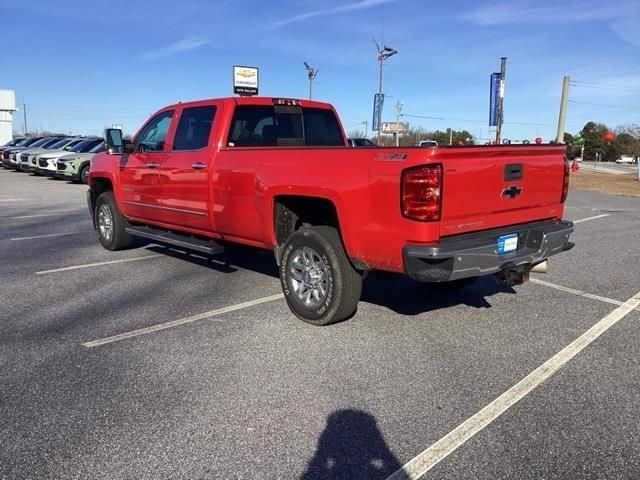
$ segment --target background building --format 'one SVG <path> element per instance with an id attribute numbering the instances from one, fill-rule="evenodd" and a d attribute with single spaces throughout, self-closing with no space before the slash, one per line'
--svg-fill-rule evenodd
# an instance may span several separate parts
<path id="1" fill-rule="evenodd" d="M 15 105 L 15 92 L 12 90 L 0 90 L 0 146 L 13 138 L 13 114 L 16 110 Z"/>

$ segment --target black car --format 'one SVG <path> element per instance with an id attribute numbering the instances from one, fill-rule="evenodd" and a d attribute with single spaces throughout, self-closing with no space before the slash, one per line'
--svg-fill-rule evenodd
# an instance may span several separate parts
<path id="1" fill-rule="evenodd" d="M 367 138 L 348 138 L 348 142 L 349 146 L 354 147 L 374 147 L 377 145 L 369 139 Z"/>
<path id="2" fill-rule="evenodd" d="M 15 158 L 14 154 L 18 153 L 24 150 L 43 138 L 43 136 L 37 136 L 33 137 L 28 137 L 24 139 L 18 143 L 13 147 L 7 148 L 2 152 L 2 158 L 3 166 L 9 169 L 13 169 L 17 168 L 17 162 L 15 162 Z"/>

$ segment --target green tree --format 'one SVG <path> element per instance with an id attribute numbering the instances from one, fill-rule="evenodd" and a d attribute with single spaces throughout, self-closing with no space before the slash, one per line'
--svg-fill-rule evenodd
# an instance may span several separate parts
<path id="1" fill-rule="evenodd" d="M 590 121 L 586 123 L 580 132 L 585 141 L 584 148 L 584 160 L 595 160 L 597 152 L 599 153 L 603 160 L 606 147 L 606 143 L 603 138 L 603 134 L 609 129 L 605 124 Z"/>

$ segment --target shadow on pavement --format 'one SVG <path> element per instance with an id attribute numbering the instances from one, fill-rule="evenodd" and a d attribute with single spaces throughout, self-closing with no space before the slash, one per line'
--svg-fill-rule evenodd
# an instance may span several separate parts
<path id="1" fill-rule="evenodd" d="M 414 281 L 403 275 L 389 281 L 384 281 L 372 275 L 365 280 L 361 300 L 370 303 L 388 308 L 397 313 L 404 315 L 416 315 L 430 311 L 446 308 L 458 305 L 465 305 L 476 308 L 492 308 L 487 298 L 500 293 L 516 293 L 514 289 L 504 284 L 498 283 L 493 276 L 480 277 L 477 281 L 466 287 L 448 290 L 440 287 Z"/>
<path id="2" fill-rule="evenodd" d="M 511 287 L 497 282 L 493 276 L 480 277 L 476 282 L 464 288 L 449 290 L 441 287 L 413 281 L 408 276 L 380 273 L 372 273 L 367 276 L 363 284 L 361 301 L 381 306 L 403 315 L 414 315 L 458 305 L 465 305 L 477 308 L 492 308 L 487 298 L 499 293 L 517 293 Z M 146 246 L 146 250 L 180 259 L 222 273 L 234 273 L 240 269 L 247 270 L 276 278 L 280 277 L 272 252 L 248 247 L 231 245 L 225 246 L 224 254 L 213 257 L 201 254 L 153 244 L 141 240 L 139 246 Z"/>
<path id="3" fill-rule="evenodd" d="M 301 476 L 301 480 L 369 480 L 384 479 L 402 467 L 402 466 L 389 449 L 378 426 L 374 416 L 364 411 L 352 409 L 334 411 L 327 419 L 326 426 L 319 439 L 316 452 L 309 462 L 305 473 Z"/>

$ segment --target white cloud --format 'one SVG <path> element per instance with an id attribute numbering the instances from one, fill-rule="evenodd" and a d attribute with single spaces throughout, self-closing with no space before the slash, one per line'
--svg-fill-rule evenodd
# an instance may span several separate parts
<path id="1" fill-rule="evenodd" d="M 353 11 L 369 9 L 381 5 L 398 1 L 396 0 L 360 0 L 360 1 L 336 7 L 329 8 L 311 11 L 306 13 L 294 16 L 280 21 L 275 24 L 276 28 L 289 24 L 302 21 L 321 16 L 328 16 Z"/>
<path id="2" fill-rule="evenodd" d="M 480 25 L 488 26 L 515 23 L 576 23 L 595 20 L 609 20 L 622 17 L 632 12 L 632 3 L 613 5 L 605 3 L 586 5 L 565 3 L 557 6 L 535 6 L 528 2 L 517 2 L 481 7 L 463 14 L 459 18 L 463 20 L 467 20 Z"/>
<path id="3" fill-rule="evenodd" d="M 640 41 L 638 37 L 638 28 L 640 24 L 640 7 L 637 1 L 626 1 L 621 3 L 611 2 L 565 2 L 560 5 L 539 6 L 528 1 L 515 2 L 481 7 L 464 13 L 458 17 L 459 20 L 468 21 L 481 26 L 492 26 L 512 24 L 567 24 L 593 21 L 606 22 L 616 35 L 623 40 L 635 46 L 640 46 Z"/>
<path id="4" fill-rule="evenodd" d="M 636 18 L 626 18 L 613 22 L 610 26 L 615 33 L 622 39 L 634 46 L 640 47 L 640 15 Z"/>
<path id="5" fill-rule="evenodd" d="M 140 60 L 154 60 L 170 56 L 175 54 L 192 50 L 199 48 L 209 43 L 209 40 L 200 39 L 191 37 L 189 37 L 177 41 L 167 46 L 156 49 L 143 53 L 137 57 Z"/>

